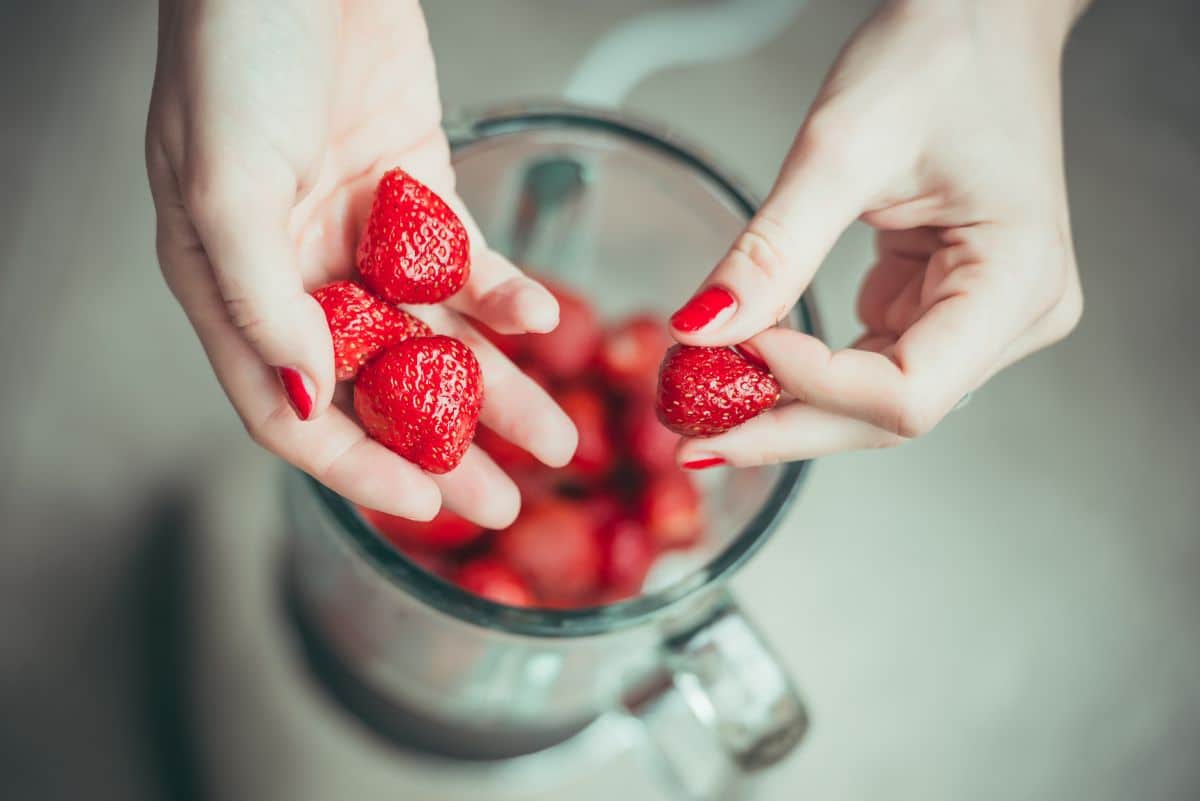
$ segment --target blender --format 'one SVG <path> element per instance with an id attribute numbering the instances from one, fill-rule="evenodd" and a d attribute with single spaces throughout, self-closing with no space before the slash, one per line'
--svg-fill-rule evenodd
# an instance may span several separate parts
<path id="1" fill-rule="evenodd" d="M 790 754 L 806 728 L 805 710 L 784 668 L 725 588 L 726 579 L 763 543 L 795 497 L 806 468 L 805 462 L 707 473 L 701 486 L 710 529 L 703 545 L 660 561 L 639 596 L 615 604 L 575 610 L 517 608 L 491 603 L 426 572 L 376 536 L 347 501 L 295 470 L 285 478 L 289 534 L 284 543 L 284 602 L 307 664 L 330 695 L 380 736 L 410 753 L 489 766 L 536 757 L 607 730 L 639 741 L 646 760 L 681 798 L 723 798 L 748 775 Z M 530 268 L 582 293 L 608 318 L 649 310 L 665 316 L 696 286 L 754 211 L 750 197 L 695 150 L 651 126 L 614 114 L 566 104 L 499 109 L 449 122 L 459 192 L 494 247 Z M 814 331 L 807 301 L 800 302 L 784 323 Z"/>

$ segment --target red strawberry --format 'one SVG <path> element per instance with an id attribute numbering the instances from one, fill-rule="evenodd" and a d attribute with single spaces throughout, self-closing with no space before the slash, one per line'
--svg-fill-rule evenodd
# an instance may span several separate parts
<path id="1" fill-rule="evenodd" d="M 539 464 L 531 470 L 515 472 L 510 476 L 519 489 L 523 505 L 536 503 L 555 495 L 562 472 Z"/>
<path id="2" fill-rule="evenodd" d="M 376 294 L 394 303 L 435 303 L 445 300 L 460 290 L 468 280 L 470 269 L 469 239 L 465 227 L 451 208 L 433 191 L 398 167 L 384 174 L 378 185 L 357 252 L 357 265 L 365 285 Z"/>
<path id="3" fill-rule="evenodd" d="M 476 432 L 475 442 L 481 448 L 503 469 L 507 472 L 519 472 L 535 468 L 540 464 L 536 458 L 526 450 L 504 438 L 486 426 L 479 426 Z"/>
<path id="4" fill-rule="evenodd" d="M 694 544 L 703 532 L 704 523 L 699 492 L 686 475 L 679 472 L 665 472 L 652 477 L 644 487 L 639 503 L 640 518 L 654 543 L 660 548 L 673 548 L 684 547 Z"/>
<path id="5" fill-rule="evenodd" d="M 525 355 L 527 336 L 516 334 L 502 334 L 481 323 L 476 323 L 475 326 L 482 336 L 489 340 L 495 347 L 511 360 L 519 360 Z"/>
<path id="6" fill-rule="evenodd" d="M 482 376 L 476 357 L 465 344 L 446 335 L 407 340 L 388 349 L 362 369 L 354 386 L 354 408 L 367 433 L 387 447 L 431 473 L 447 473 L 459 464 L 474 436 L 483 400 Z"/>
<path id="7" fill-rule="evenodd" d="M 536 602 L 533 592 L 519 574 L 502 562 L 494 558 L 480 557 L 464 563 L 456 575 L 456 584 L 470 592 L 497 603 L 519 607 L 533 606 Z"/>
<path id="8" fill-rule="evenodd" d="M 513 568 L 529 581 L 541 601 L 553 605 L 567 605 L 584 601 L 595 588 L 599 578 L 600 552 L 589 517 L 581 507 L 564 501 L 550 499 L 535 503 L 527 504 L 518 518 L 510 527 L 497 535 L 496 544 L 497 553 Z"/>
<path id="9" fill-rule="evenodd" d="M 599 531 L 611 525 L 618 520 L 625 516 L 626 505 L 620 496 L 612 490 L 602 491 L 583 499 L 579 503 L 590 518 L 594 530 Z"/>
<path id="10" fill-rule="evenodd" d="M 635 595 L 640 592 L 644 580 L 654 560 L 654 546 L 645 528 L 636 521 L 628 519 L 618 519 L 601 530 L 598 534 L 602 556 L 600 574 L 607 601 Z"/>
<path id="11" fill-rule="evenodd" d="M 658 417 L 653 397 L 648 396 L 637 396 L 629 399 L 625 406 L 622 421 L 625 447 L 632 461 L 645 471 L 652 473 L 675 469 L 675 453 L 680 437 L 664 426 Z"/>
<path id="12" fill-rule="evenodd" d="M 773 407 L 779 399 L 780 386 L 768 371 L 752 363 L 730 348 L 719 347 L 715 348 L 675 345 L 668 351 L 660 369 L 657 402 L 658 417 L 669 429 L 687 436 L 711 436 L 731 429 Z"/>
<path id="13" fill-rule="evenodd" d="M 582 375 L 591 363 L 602 336 L 602 331 L 595 311 L 582 297 L 563 287 L 543 279 L 542 282 L 558 301 L 560 309 L 559 325 L 550 333 L 524 335 L 526 353 L 533 362 L 556 380 L 570 379 Z"/>
<path id="14" fill-rule="evenodd" d="M 382 537 L 395 546 L 403 550 L 414 549 L 451 550 L 465 545 L 477 539 L 483 532 L 483 528 L 447 509 L 443 508 L 430 522 L 420 522 L 359 506 L 360 512 Z"/>
<path id="15" fill-rule="evenodd" d="M 351 380 L 364 364 L 385 348 L 413 337 L 431 336 L 432 332 L 424 322 L 372 295 L 360 285 L 351 281 L 338 281 L 320 288 L 311 293 L 324 310 L 332 337 L 337 381 Z"/>
<path id="16" fill-rule="evenodd" d="M 555 399 L 574 424 L 578 432 L 578 446 L 570 464 L 571 471 L 584 479 L 602 477 L 613 467 L 616 457 L 608 423 L 607 405 L 598 393 L 588 387 L 578 386 L 558 394 Z"/>
<path id="17" fill-rule="evenodd" d="M 653 394 L 659 366 L 665 352 L 671 344 L 666 325 L 662 320 L 648 314 L 638 314 L 627 319 L 606 333 L 597 355 L 597 362 L 602 375 L 614 387 L 628 393 Z"/>

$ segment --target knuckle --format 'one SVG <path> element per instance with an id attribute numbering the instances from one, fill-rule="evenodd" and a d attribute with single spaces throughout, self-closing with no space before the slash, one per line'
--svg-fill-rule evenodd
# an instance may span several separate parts
<path id="1" fill-rule="evenodd" d="M 777 237 L 783 230 L 776 224 L 757 219 L 754 224 L 742 233 L 735 242 L 732 250 L 735 257 L 747 267 L 771 283 L 779 281 L 786 271 L 788 266 L 783 248 L 779 245 Z"/>
<path id="2" fill-rule="evenodd" d="M 915 393 L 906 392 L 892 401 L 886 409 L 886 419 L 884 427 L 888 432 L 904 439 L 910 439 L 922 436 L 930 432 L 938 421 L 939 417 L 929 403 Z"/>
<path id="3" fill-rule="evenodd" d="M 1049 331 L 1051 343 L 1061 341 L 1071 334 L 1078 326 L 1081 321 L 1084 310 L 1084 302 L 1082 293 L 1077 283 L 1072 283 L 1060 301 L 1050 313 L 1053 321 Z"/>
<path id="4" fill-rule="evenodd" d="M 242 416 L 241 420 L 248 436 L 258 447 L 276 454 L 276 432 L 281 422 L 286 421 L 286 415 L 293 414 L 289 405 L 283 399 L 266 417 L 254 419 Z"/>
<path id="5" fill-rule="evenodd" d="M 219 224 L 224 221 L 235 220 L 249 211 L 250 192 L 237 178 L 224 171 L 194 173 L 186 178 L 181 189 L 184 204 L 190 215 L 203 227 Z"/>
<path id="6" fill-rule="evenodd" d="M 847 166 L 853 162 L 854 154 L 858 151 L 859 139 L 854 122 L 843 112 L 827 107 L 816 111 L 806 122 L 799 138 L 799 151 L 806 160 L 817 160 L 835 169 Z"/>

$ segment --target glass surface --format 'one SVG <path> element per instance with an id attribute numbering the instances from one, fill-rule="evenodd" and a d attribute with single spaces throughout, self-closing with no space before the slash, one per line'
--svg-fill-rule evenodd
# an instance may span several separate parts
<path id="1" fill-rule="evenodd" d="M 493 246 L 536 272 L 573 287 L 589 298 L 608 320 L 647 310 L 665 316 L 682 304 L 725 251 L 753 212 L 754 202 L 695 151 L 646 126 L 600 112 L 563 107 L 527 108 L 489 113 L 449 125 L 460 193 Z M 313 481 L 313 485 L 347 534 L 374 565 L 411 594 L 449 614 L 482 625 L 521 634 L 559 637 L 598 634 L 633 624 L 722 577 L 737 566 L 765 539 L 793 498 L 807 462 L 737 470 L 720 468 L 696 474 L 709 523 L 703 545 L 659 559 L 639 597 L 607 606 L 563 611 L 504 607 L 464 592 L 419 568 L 375 536 L 346 501 Z M 812 332 L 814 323 L 803 299 L 785 323 Z"/>

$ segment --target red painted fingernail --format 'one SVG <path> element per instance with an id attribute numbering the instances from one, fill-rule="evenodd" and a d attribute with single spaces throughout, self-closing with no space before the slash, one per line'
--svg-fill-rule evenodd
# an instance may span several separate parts
<path id="1" fill-rule="evenodd" d="M 682 467 L 689 470 L 700 470 L 722 465 L 726 464 L 726 460 L 722 457 L 707 457 L 692 460 L 682 463 Z"/>
<path id="2" fill-rule="evenodd" d="M 293 368 L 278 368 L 278 374 L 285 390 L 289 401 L 300 420 L 307 420 L 312 412 L 313 406 L 312 394 L 302 374 Z"/>
<path id="3" fill-rule="evenodd" d="M 763 358 L 750 346 L 743 343 L 734 346 L 736 351 L 745 359 L 756 366 L 764 370 L 769 369 L 767 364 Z"/>
<path id="4" fill-rule="evenodd" d="M 677 330 L 688 333 L 699 331 L 709 325 L 720 316 L 727 318 L 736 307 L 736 301 L 729 291 L 720 286 L 710 286 L 698 293 L 671 317 L 671 325 Z"/>

